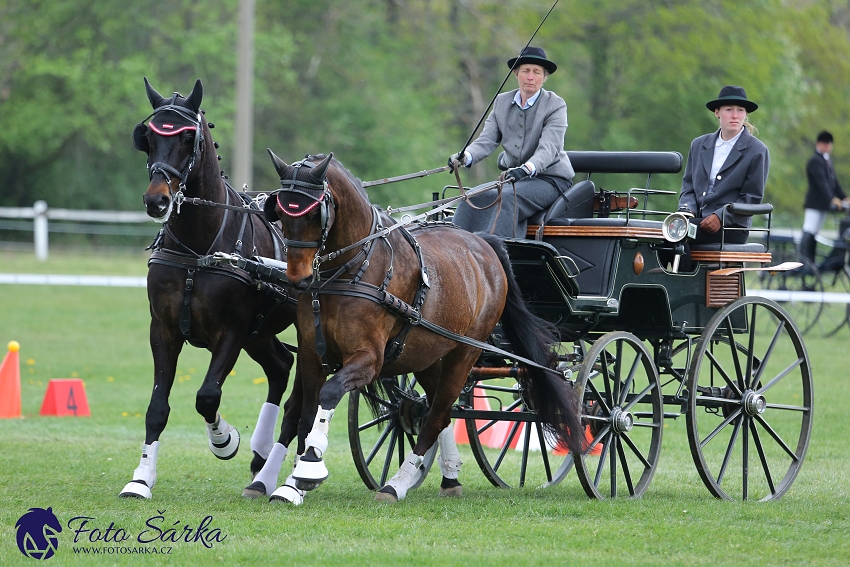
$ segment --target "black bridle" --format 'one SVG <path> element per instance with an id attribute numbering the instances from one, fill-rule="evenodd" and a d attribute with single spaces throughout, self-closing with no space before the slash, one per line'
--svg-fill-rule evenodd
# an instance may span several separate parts
<path id="1" fill-rule="evenodd" d="M 319 206 L 320 214 L 321 234 L 319 240 L 313 241 L 305 241 L 283 238 L 287 248 L 317 248 L 312 265 L 314 282 L 319 280 L 320 254 L 324 251 L 330 228 L 330 209 L 336 210 L 336 205 L 326 179 L 319 183 L 312 183 L 296 179 L 300 168 L 312 169 L 315 165 L 305 159 L 292 164 L 292 173 L 291 178 L 281 178 L 281 188 L 273 194 L 281 211 L 290 218 L 296 218 L 304 216 Z M 293 211 L 288 204 L 281 202 L 280 194 L 290 194 L 304 197 L 313 202 L 305 207 L 297 207 L 298 211 Z"/>
<path id="2" fill-rule="evenodd" d="M 193 113 L 190 109 L 175 104 L 178 93 L 174 93 L 169 103 L 159 107 L 135 127 L 133 133 L 134 146 L 148 155 L 147 168 L 150 181 L 156 173 L 162 174 L 167 182 L 171 199 L 168 212 L 162 217 L 154 220 L 159 223 L 164 223 L 170 218 L 172 207 L 176 202 L 178 215 L 183 201 L 187 181 L 195 164 L 204 148 L 204 142 L 201 113 Z M 195 129 L 193 152 L 185 168 L 181 171 L 164 162 L 150 163 L 150 149 L 147 137 L 148 129 L 162 136 L 173 136 L 186 129 Z M 158 130 L 152 125 L 147 123 L 151 118 L 162 112 L 173 112 L 192 124 L 185 128 L 181 128 L 173 132 L 163 132 Z M 179 181 L 177 194 L 171 191 L 172 175 Z"/>

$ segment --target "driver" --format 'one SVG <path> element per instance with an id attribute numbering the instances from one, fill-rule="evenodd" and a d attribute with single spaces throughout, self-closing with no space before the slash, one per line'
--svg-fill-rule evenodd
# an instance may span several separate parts
<path id="1" fill-rule="evenodd" d="M 706 103 L 706 107 L 714 113 L 720 125 L 717 131 L 699 137 L 692 141 L 683 178 L 678 210 L 695 218 L 691 221 L 699 226 L 693 243 L 699 244 L 723 242 L 737 244 L 745 244 L 752 221 L 751 217 L 726 214 L 726 226 L 743 230 L 720 231 L 723 206 L 732 203 L 758 204 L 762 201 L 769 168 L 769 152 L 766 146 L 752 134 L 754 129 L 747 116 L 758 109 L 758 105 L 748 99 L 744 89 L 738 86 L 724 86 L 716 99 Z"/>
<path id="2" fill-rule="evenodd" d="M 518 81 L 518 89 L 497 95 L 492 110 L 479 137 L 461 154 L 455 154 L 449 158 L 450 171 L 454 171 L 456 162 L 468 168 L 489 156 L 501 144 L 503 149 L 498 158 L 499 168 L 505 171 L 500 178 L 512 181 L 516 190 L 509 184 L 503 187 L 501 202 L 487 207 L 497 199 L 497 189 L 491 189 L 470 199 L 474 207 L 464 201 L 458 205 L 453 222 L 458 226 L 471 232 L 489 232 L 499 236 L 525 238 L 528 218 L 539 211 L 547 208 L 571 187 L 574 171 L 563 148 L 567 122 L 567 110 L 565 101 L 554 93 L 542 88 L 549 75 L 557 70 L 557 65 L 547 59 L 544 50 L 538 47 L 526 47 L 518 57 L 506 61 Z"/>

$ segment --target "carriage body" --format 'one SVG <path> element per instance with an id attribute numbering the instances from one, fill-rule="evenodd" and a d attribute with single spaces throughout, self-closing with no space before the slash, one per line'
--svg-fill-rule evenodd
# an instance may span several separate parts
<path id="1" fill-rule="evenodd" d="M 533 408 L 525 401 L 516 366 L 501 356 L 483 352 L 452 414 L 483 473 L 495 486 L 555 486 L 575 467 L 586 493 L 594 498 L 639 497 L 648 489 L 659 460 L 664 420 L 686 416 L 691 454 L 703 482 L 714 497 L 739 500 L 780 498 L 792 484 L 805 457 L 812 425 L 812 372 L 800 331 L 783 308 L 767 299 L 746 296 L 746 270 L 763 269 L 772 259 L 762 244 L 691 247 L 692 265 L 686 270 L 673 269 L 676 247 L 664 236 L 664 213 L 648 207 L 654 195 L 672 193 L 649 188 L 651 175 L 680 172 L 683 156 L 674 152 L 569 152 L 575 170 L 589 176 L 575 185 L 583 200 L 592 195 L 594 206 L 580 205 L 577 219 L 559 203 L 530 220 L 526 238 L 505 239 L 514 274 L 531 311 L 558 326 L 562 339 L 559 369 L 572 384 L 581 402 L 587 447 L 578 459 L 556 446 L 536 420 Z M 365 458 L 364 428 L 357 416 L 358 396 L 350 398 L 350 432 L 355 461 L 367 486 L 378 486 Z M 589 182 L 593 173 L 646 173 L 647 187 L 616 192 L 598 191 Z M 395 391 L 415 391 L 415 385 L 406 377 L 391 377 Z M 490 341 L 508 349 L 497 328 Z M 416 432 L 408 428 L 398 432 L 399 440 Z M 374 450 L 367 461 L 376 463 Z"/>

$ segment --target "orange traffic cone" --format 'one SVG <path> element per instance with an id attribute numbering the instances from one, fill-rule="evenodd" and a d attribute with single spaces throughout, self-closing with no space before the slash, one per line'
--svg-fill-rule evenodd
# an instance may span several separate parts
<path id="1" fill-rule="evenodd" d="M 470 444 L 466 427 L 465 420 L 461 419 L 456 419 L 454 426 L 455 440 L 456 444 Z M 473 396 L 473 409 L 489 411 L 491 409 L 488 399 L 485 397 Z M 478 436 L 481 444 L 486 446 L 492 434 L 492 426 Z M 476 420 L 476 427 L 480 428 L 487 424 L 487 420 Z"/>
<path id="2" fill-rule="evenodd" d="M 88 417 L 90 413 L 83 381 L 79 379 L 50 379 L 40 412 L 42 416 L 52 415 L 65 416 Z"/>
<path id="3" fill-rule="evenodd" d="M 19 352 L 20 346 L 17 341 L 10 341 L 8 344 L 8 352 L 0 365 L 0 418 L 17 418 L 21 417 L 21 396 L 20 373 Z"/>

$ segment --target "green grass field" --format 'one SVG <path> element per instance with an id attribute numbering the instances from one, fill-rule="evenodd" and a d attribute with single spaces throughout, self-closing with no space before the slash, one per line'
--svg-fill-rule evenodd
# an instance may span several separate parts
<path id="1" fill-rule="evenodd" d="M 815 426 L 805 465 L 794 485 L 780 501 L 766 503 L 717 501 L 711 497 L 699 478 L 689 451 L 684 418 L 666 421 L 661 462 L 647 494 L 640 500 L 589 501 L 573 472 L 559 486 L 547 489 L 496 489 L 482 476 L 471 454 L 463 453 L 462 499 L 438 499 L 436 466 L 423 485 L 396 506 L 379 505 L 360 480 L 349 454 L 344 399 L 331 427 L 331 445 L 326 458 L 332 476 L 298 508 L 242 499 L 240 490 L 248 484 L 249 440 L 266 387 L 260 367 L 243 356 L 225 385 L 221 413 L 243 433 L 243 447 L 234 459 L 220 462 L 209 453 L 203 422 L 194 409 L 194 398 L 209 360 L 207 352 L 185 347 L 171 399 L 171 418 L 161 441 L 157 483 L 152 501 L 127 500 L 116 497 L 138 464 L 144 433 L 144 417 L 152 385 L 152 364 L 147 339 L 149 317 L 145 289 L 0 285 L 0 347 L 12 339 L 20 342 L 23 419 L 0 420 L 0 565 L 29 565 L 32 561 L 18 552 L 15 523 L 30 507 L 52 508 L 63 527 L 53 565 L 451 565 L 582 565 L 717 565 L 847 565 L 850 561 L 850 521 L 848 517 L 850 456 L 843 427 L 850 391 L 846 383 L 850 330 L 829 339 L 806 338 L 815 380 Z M 41 265 L 26 254 L 0 252 L 0 271 L 10 273 L 92 273 L 116 275 L 145 275 L 144 257 L 56 257 Z M 88 418 L 39 417 L 39 409 L 50 378 L 83 378 L 92 415 Z M 208 548 L 197 542 L 137 544 L 136 536 L 174 528 L 179 534 L 196 528 L 206 518 L 224 539 Z M 84 533 L 76 537 L 68 522 L 78 516 L 90 517 L 89 527 L 127 535 L 127 541 L 90 543 Z M 73 547 L 171 547 L 171 555 L 115 553 L 99 556 L 75 554 Z"/>

